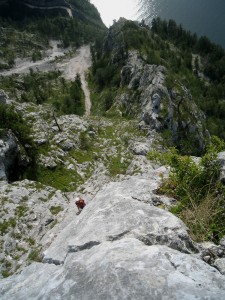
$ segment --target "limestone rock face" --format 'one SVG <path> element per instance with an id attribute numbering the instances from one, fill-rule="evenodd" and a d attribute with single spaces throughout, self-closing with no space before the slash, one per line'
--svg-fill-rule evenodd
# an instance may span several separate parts
<path id="1" fill-rule="evenodd" d="M 44 254 L 44 263 L 34 263 L 24 269 L 21 273 L 2 280 L 0 287 L 1 299 L 86 299 L 149 299 L 150 294 L 152 299 L 222 299 L 225 292 L 225 276 L 198 257 L 199 246 L 193 243 L 188 235 L 185 225 L 177 218 L 165 210 L 155 207 L 157 195 L 154 194 L 154 190 L 158 185 L 159 179 L 158 175 L 163 169 L 151 169 L 147 177 L 136 176 L 127 178 L 120 182 L 113 182 L 106 184 L 86 206 L 79 216 L 70 221 L 58 234 Z M 8 248 L 12 244 L 9 239 Z"/>
<path id="2" fill-rule="evenodd" d="M 60 192 L 55 190 L 54 188 L 42 186 L 32 181 L 24 180 L 23 181 L 10 184 L 3 182 L 0 187 L 1 211 L 1 220 L 0 251 L 0 261 L 1 259 L 0 271 L 3 271 L 5 265 L 11 263 L 11 272 L 12 272 L 27 264 L 34 259 L 41 259 L 40 252 L 42 247 L 46 246 L 53 238 L 55 234 L 47 235 L 47 232 L 55 225 L 62 220 L 67 211 L 68 207 L 67 198 Z M 41 239 L 45 236 L 44 240 Z"/>
<path id="3" fill-rule="evenodd" d="M 201 154 L 205 147 L 205 141 L 209 138 L 209 134 L 206 129 L 205 116 L 195 103 L 190 92 L 182 82 L 182 80 L 177 79 L 172 83 L 173 88 L 170 88 L 166 81 L 167 75 L 171 75 L 165 66 L 160 65 L 148 64 L 146 61 L 146 55 L 139 50 L 131 50 L 126 47 L 124 36 L 126 35 L 126 25 L 133 26 L 137 33 L 140 26 L 138 23 L 129 24 L 130 21 L 121 18 L 110 27 L 104 41 L 103 55 L 110 57 L 108 64 L 121 67 L 120 88 L 111 108 L 111 111 L 139 118 L 141 128 L 149 131 L 154 130 L 164 133 L 166 139 L 171 141 L 179 148 L 190 153 Z"/>
<path id="4" fill-rule="evenodd" d="M 46 245 L 42 263 L 33 263 L 24 269 L 21 273 L 2 280 L 0 286 L 1 299 L 87 299 L 149 299 L 150 294 L 152 299 L 222 299 L 225 292 L 225 277 L 223 273 L 224 254 L 220 252 L 220 259 L 215 260 L 215 268 L 201 259 L 201 251 L 203 247 L 193 242 L 188 235 L 187 229 L 183 222 L 163 208 L 171 207 L 174 200 L 154 194 L 161 181 L 160 174 L 168 174 L 167 169 L 153 165 L 148 167 L 142 175 L 126 176 L 119 181 L 107 183 L 104 187 L 100 189 L 79 215 L 72 216 L 71 207 L 68 206 L 68 211 L 61 226 L 49 230 L 40 241 Z M 5 246 L 9 249 L 16 246 L 14 240 L 9 237 L 5 242 Z M 137 156 L 138 160 L 147 158 L 141 156 Z M 51 240 L 47 245 L 48 236 Z M 220 250 L 218 245 L 216 250 Z"/>
<path id="5" fill-rule="evenodd" d="M 151 245 L 156 243 L 169 245 L 171 247 L 188 253 L 197 251 L 196 247 L 192 242 L 187 234 L 185 225 L 173 215 L 163 210 L 157 208 L 153 206 L 158 201 L 157 197 L 153 192 L 157 187 L 157 182 L 154 178 L 157 174 L 158 170 L 152 171 L 152 177 L 148 179 L 136 177 L 132 177 L 121 182 L 110 183 L 101 190 L 97 194 L 84 210 L 77 220 L 75 220 L 65 228 L 59 238 L 55 240 L 49 248 L 45 251 L 44 258 L 45 262 L 61 264 L 65 261 L 68 252 L 75 252 L 90 246 L 96 245 L 108 240 L 112 241 L 126 237 L 134 237 L 146 244 Z M 165 199 L 162 198 L 160 204 L 164 204 Z"/>
<path id="6" fill-rule="evenodd" d="M 181 144 L 186 140 L 195 141 L 198 146 L 198 151 L 201 152 L 204 148 L 204 141 L 209 136 L 208 132 L 205 128 L 205 116 L 198 108 L 192 99 L 191 95 L 187 89 L 181 83 L 177 82 L 176 87 L 171 90 L 168 90 L 165 85 L 165 80 L 167 72 L 166 67 L 146 64 L 139 54 L 137 50 L 129 51 L 127 62 L 121 71 L 121 86 L 127 86 L 130 91 L 129 93 L 124 93 L 117 98 L 117 105 L 122 106 L 126 113 L 137 114 L 139 111 L 140 124 L 141 128 L 153 130 L 154 129 L 160 132 L 168 129 L 171 133 L 172 140 Z M 140 93 L 139 100 L 134 102 L 135 97 L 132 96 L 136 90 Z"/>
<path id="7" fill-rule="evenodd" d="M 64 266 L 44 265 L 36 263 L 30 266 L 20 274 L 4 280 L 1 289 L 1 300 L 12 299 L 82 299 L 86 300 L 91 299 L 149 299 L 150 295 L 152 300 L 163 299 L 223 299 L 224 293 L 224 277 L 217 271 L 203 262 L 190 256 L 164 246 L 147 246 L 135 239 L 131 238 L 126 238 L 112 242 L 106 242 L 81 252 L 73 253 L 69 254 Z M 33 281 L 32 288 L 28 285 L 31 278 Z"/>

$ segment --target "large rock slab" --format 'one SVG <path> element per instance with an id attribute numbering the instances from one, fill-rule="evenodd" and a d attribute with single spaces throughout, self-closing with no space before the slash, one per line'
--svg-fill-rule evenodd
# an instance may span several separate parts
<path id="1" fill-rule="evenodd" d="M 107 185 L 100 191 L 96 195 L 85 208 L 81 214 L 63 230 L 57 238 L 44 253 L 44 261 L 50 263 L 63 264 L 69 252 L 75 252 L 88 248 L 106 241 L 112 241 L 120 239 L 124 237 L 134 237 L 148 245 L 157 244 L 167 245 L 186 253 L 190 253 L 197 250 L 187 234 L 186 227 L 181 220 L 165 210 L 154 207 L 155 201 L 158 205 L 159 197 L 153 193 L 158 186 L 156 179 L 147 179 L 138 176 L 131 177 L 121 182 L 112 182 Z M 161 204 L 168 199 L 162 198 Z M 155 174 L 158 174 L 156 169 Z"/>
<path id="2" fill-rule="evenodd" d="M 181 253 L 165 246 L 147 246 L 142 242 L 132 238 L 126 238 L 112 242 L 105 242 L 90 249 L 75 253 L 70 253 L 67 258 L 63 266 L 58 266 L 46 264 L 34 264 L 25 269 L 22 273 L 3 280 L 0 289 L 2 300 L 14 299 L 18 300 L 27 299 L 71 299 L 94 300 L 119 299 L 123 300 L 134 299 L 151 299 L 156 300 L 163 299 L 167 300 L 176 299 L 207 299 L 216 300 L 224 298 L 225 290 L 225 277 L 216 270 L 200 260 L 195 258 L 191 255 Z"/>

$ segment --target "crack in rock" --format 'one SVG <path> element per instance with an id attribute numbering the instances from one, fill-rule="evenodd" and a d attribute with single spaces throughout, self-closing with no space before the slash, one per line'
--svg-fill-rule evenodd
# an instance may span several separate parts
<path id="1" fill-rule="evenodd" d="M 89 249 L 93 248 L 93 247 L 98 245 L 102 243 L 98 241 L 91 241 L 89 242 L 88 242 L 84 244 L 79 246 L 75 245 L 69 245 L 68 248 L 68 253 L 73 253 L 85 250 L 89 250 Z"/>
<path id="2" fill-rule="evenodd" d="M 145 236 L 138 236 L 137 239 L 144 243 L 144 244 L 148 246 L 157 245 L 164 245 L 172 249 L 178 250 L 182 253 L 191 254 L 200 252 L 199 251 L 199 250 L 189 238 L 188 236 L 184 237 L 181 239 L 164 234 L 165 235 L 159 235 L 149 234 Z"/>
<path id="3" fill-rule="evenodd" d="M 169 253 L 165 253 L 166 258 L 167 258 L 171 265 L 176 271 L 178 267 L 171 259 L 171 255 L 170 257 Z"/>
<path id="4" fill-rule="evenodd" d="M 137 201 L 147 204 L 151 204 L 148 200 L 144 200 L 131 196 L 131 198 Z"/>
<path id="5" fill-rule="evenodd" d="M 127 234 L 131 232 L 128 230 L 126 231 L 114 236 L 107 236 L 109 237 L 105 240 L 110 241 L 114 241 L 119 240 L 125 236 Z"/>
<path id="6" fill-rule="evenodd" d="M 44 258 L 42 262 L 42 263 L 47 264 L 53 264 L 57 266 L 62 265 L 64 264 L 64 260 L 62 261 L 56 259 L 48 258 Z"/>

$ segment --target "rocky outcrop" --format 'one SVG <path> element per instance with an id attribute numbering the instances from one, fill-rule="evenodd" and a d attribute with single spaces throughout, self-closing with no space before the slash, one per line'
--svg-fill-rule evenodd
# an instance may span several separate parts
<path id="1" fill-rule="evenodd" d="M 178 77 L 171 85 L 166 82 L 167 77 L 170 76 L 172 71 L 161 65 L 149 64 L 147 55 L 141 46 L 141 41 L 138 48 L 135 44 L 135 36 L 142 35 L 143 27 L 137 23 L 129 21 L 122 18 L 110 27 L 104 41 L 102 57 L 108 58 L 108 66 L 116 66 L 121 69 L 120 86 L 115 97 L 114 102 L 108 112 L 127 115 L 140 119 L 140 127 L 150 132 L 153 130 L 163 133 L 166 143 L 175 145 L 186 153 L 191 153 L 197 155 L 201 154 L 205 148 L 206 140 L 209 139 L 209 133 L 206 128 L 205 116 L 193 100 L 190 92 Z M 146 28 L 146 39 L 150 34 Z M 152 40 L 153 45 L 155 40 Z M 149 52 L 151 50 L 149 45 Z"/>
<path id="2" fill-rule="evenodd" d="M 200 246 L 192 242 L 183 223 L 167 211 L 155 206 L 171 206 L 170 198 L 157 196 L 154 192 L 160 182 L 161 168 L 153 169 L 143 176 L 126 177 L 121 182 L 112 182 L 104 186 L 86 206 L 80 215 L 73 218 L 61 230 L 44 253 L 44 263 L 34 263 L 24 269 L 21 273 L 2 280 L 0 289 L 2 299 L 83 299 L 148 299 L 150 294 L 152 299 L 222 299 L 225 291 L 225 277 L 215 268 L 209 265 L 201 259 Z M 219 265 L 222 270 L 222 262 L 218 261 Z"/>
<path id="3" fill-rule="evenodd" d="M 25 180 L 11 184 L 4 182 L 0 182 L 0 190 L 1 208 L 0 212 L 1 216 L 0 229 L 0 259 L 1 263 L 0 268 L 0 272 L 4 274 L 4 270 L 8 269 L 8 274 L 12 273 L 28 264 L 32 261 L 41 259 L 41 249 L 47 245 L 49 245 L 54 237 L 54 232 L 51 236 L 46 233 L 59 222 L 61 222 L 70 207 L 68 203 L 70 195 L 66 196 L 53 188 L 44 186 L 32 181 Z M 44 235 L 45 239 L 41 240 Z"/>
<path id="4" fill-rule="evenodd" d="M 117 98 L 117 105 L 119 105 L 129 114 L 138 114 L 140 118 L 140 127 L 144 129 L 155 130 L 159 132 L 163 132 L 167 130 L 170 137 L 179 147 L 184 147 L 187 140 L 196 147 L 197 145 L 197 152 L 201 153 L 205 146 L 205 140 L 210 137 L 205 125 L 205 117 L 193 101 L 190 93 L 178 80 L 175 85 L 177 87 L 170 90 L 165 87 L 165 79 L 167 71 L 166 67 L 146 64 L 137 51 L 129 51 L 128 61 L 121 71 L 121 85 L 128 88 L 129 92 L 124 93 Z M 133 100 L 138 97 L 136 91 L 139 92 L 138 100 Z M 131 95 L 135 93 L 135 97 Z"/>

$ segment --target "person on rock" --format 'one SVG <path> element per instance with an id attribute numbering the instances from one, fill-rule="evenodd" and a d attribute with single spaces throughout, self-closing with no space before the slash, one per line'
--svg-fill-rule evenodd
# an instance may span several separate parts
<path id="1" fill-rule="evenodd" d="M 76 200 L 75 203 L 78 209 L 78 213 L 76 214 L 78 214 L 82 211 L 86 204 L 84 200 L 84 198 L 83 200 L 80 196 L 79 198 L 74 199 Z"/>

